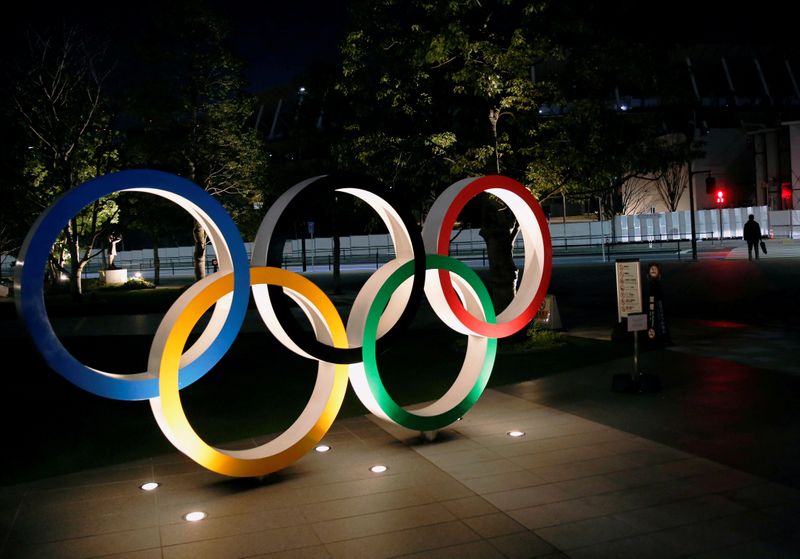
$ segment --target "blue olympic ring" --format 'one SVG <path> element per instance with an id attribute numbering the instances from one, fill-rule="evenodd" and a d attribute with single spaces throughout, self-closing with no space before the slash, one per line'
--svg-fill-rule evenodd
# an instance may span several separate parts
<path id="1" fill-rule="evenodd" d="M 44 301 L 44 270 L 54 243 L 68 221 L 85 207 L 104 196 L 121 191 L 139 191 L 153 193 L 179 204 L 203 224 L 206 231 L 213 230 L 212 237 L 225 244 L 229 253 L 224 260 L 220 256 L 221 272 L 233 271 L 234 285 L 230 307 L 216 336 L 198 356 L 180 368 L 180 388 L 185 387 L 199 379 L 217 363 L 231 346 L 244 320 L 249 298 L 249 261 L 240 233 L 228 213 L 212 196 L 190 181 L 168 173 L 149 170 L 129 170 L 103 176 L 85 183 L 66 192 L 40 216 L 29 232 L 19 253 L 15 273 L 15 299 L 19 316 L 48 365 L 74 384 L 97 395 L 120 400 L 144 400 L 159 396 L 158 376 L 152 372 L 124 375 L 105 373 L 86 366 L 74 358 L 58 339 L 47 316 Z M 219 255 L 221 247 L 214 245 Z"/>

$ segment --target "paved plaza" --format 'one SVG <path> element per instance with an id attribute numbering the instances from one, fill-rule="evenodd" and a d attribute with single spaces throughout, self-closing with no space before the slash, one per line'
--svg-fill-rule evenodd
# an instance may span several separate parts
<path id="1" fill-rule="evenodd" d="M 624 394 L 611 391 L 612 374 L 631 371 L 632 359 L 622 359 L 554 374 L 536 372 L 530 381 L 489 389 L 463 419 L 433 438 L 390 425 L 369 415 L 336 420 L 325 441 L 332 449 L 325 453 L 312 452 L 282 472 L 254 480 L 231 479 L 207 471 L 176 451 L 134 462 L 0 488 L 1 557 L 46 558 L 112 557 L 120 559 L 262 557 L 301 558 L 459 557 L 636 558 L 795 558 L 800 556 L 800 383 L 796 329 L 677 318 L 670 323 L 674 346 L 642 354 L 641 369 L 661 377 L 663 391 L 651 394 Z M 144 315 L 103 323 L 101 318 L 54 320 L 57 331 L 78 333 L 93 327 L 108 334 L 111 322 L 123 333 L 152 331 L 159 318 Z M 578 316 L 564 294 L 562 314 L 570 335 L 609 337 L 609 323 Z M 202 510 L 208 517 L 194 524 L 183 520 L 183 514 Z M 149 493 L 138 487 L 149 480 L 162 484 Z M 252 446 L 261 440 L 231 442 L 231 449 Z M 370 471 L 374 464 L 389 468 L 379 475 Z"/>

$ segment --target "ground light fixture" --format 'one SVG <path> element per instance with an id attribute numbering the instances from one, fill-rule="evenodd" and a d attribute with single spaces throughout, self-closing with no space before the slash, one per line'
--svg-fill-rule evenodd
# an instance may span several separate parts
<path id="1" fill-rule="evenodd" d="M 202 520 L 207 517 L 207 513 L 200 511 L 194 511 L 184 514 L 183 519 L 189 522 L 197 522 Z"/>
<path id="2" fill-rule="evenodd" d="M 324 444 L 320 444 L 322 445 L 318 445 L 315 449 L 315 451 L 319 453 L 323 453 L 327 452 L 331 450 L 331 446 Z"/>
<path id="3" fill-rule="evenodd" d="M 516 438 L 524 436 L 526 434 L 522 431 L 516 430 L 512 430 L 508 432 L 507 433 L 508 436 Z"/>
<path id="4" fill-rule="evenodd" d="M 152 491 L 158 488 L 161 485 L 157 482 L 148 482 L 141 485 L 140 484 L 140 489 L 144 491 Z"/>
<path id="5" fill-rule="evenodd" d="M 370 471 L 374 473 L 382 473 L 387 471 L 388 467 L 384 465 L 375 465 L 371 467 L 370 466 Z"/>

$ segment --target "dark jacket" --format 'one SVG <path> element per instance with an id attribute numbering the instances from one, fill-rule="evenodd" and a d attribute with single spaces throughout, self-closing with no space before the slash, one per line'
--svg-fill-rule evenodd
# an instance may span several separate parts
<path id="1" fill-rule="evenodd" d="M 743 236 L 746 241 L 753 243 L 757 242 L 761 237 L 761 229 L 759 223 L 753 220 L 748 220 L 744 225 L 743 232 Z"/>

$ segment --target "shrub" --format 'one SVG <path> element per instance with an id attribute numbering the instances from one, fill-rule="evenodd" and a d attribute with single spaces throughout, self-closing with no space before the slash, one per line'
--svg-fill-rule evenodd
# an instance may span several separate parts
<path id="1" fill-rule="evenodd" d="M 117 287 L 118 289 L 129 290 L 147 289 L 154 288 L 155 284 L 144 279 L 135 277 L 129 279 L 126 283 L 122 284 Z"/>

